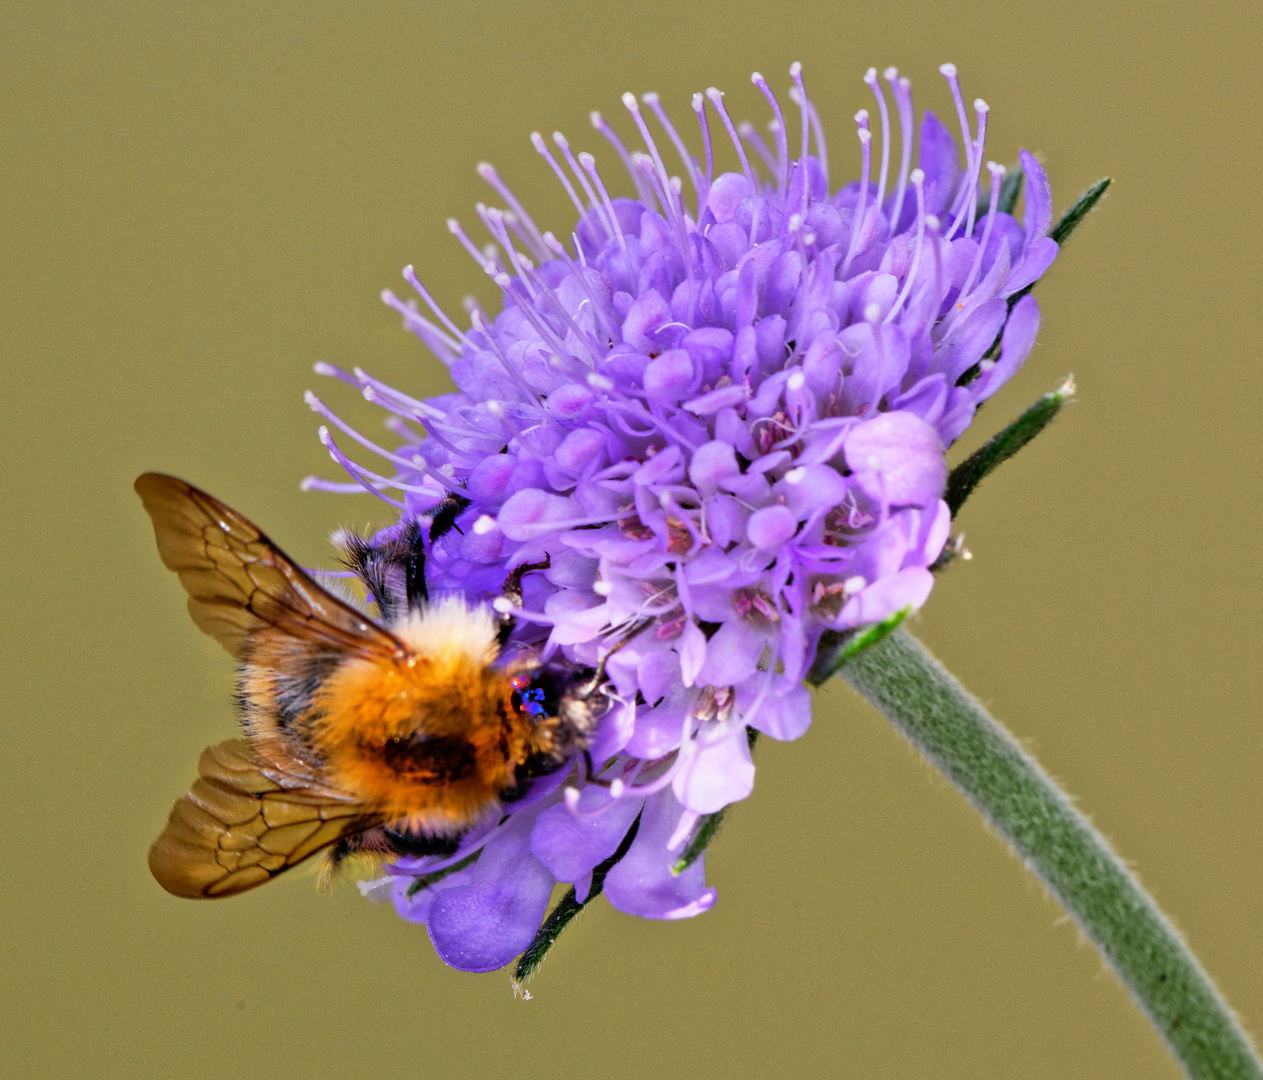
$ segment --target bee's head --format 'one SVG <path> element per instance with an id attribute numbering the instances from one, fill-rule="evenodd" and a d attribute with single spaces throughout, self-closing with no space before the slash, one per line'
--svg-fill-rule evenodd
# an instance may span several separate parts
<path id="1" fill-rule="evenodd" d="M 556 733 L 560 749 L 579 750 L 609 707 L 610 701 L 601 688 L 604 681 L 604 673 L 585 666 L 548 662 L 517 675 L 513 680 L 514 701 L 520 710 L 535 717 L 538 722 L 550 721 L 558 729 Z"/>

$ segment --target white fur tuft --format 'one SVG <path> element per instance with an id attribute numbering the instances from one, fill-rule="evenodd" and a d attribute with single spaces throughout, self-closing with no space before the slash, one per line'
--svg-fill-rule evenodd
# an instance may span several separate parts
<path id="1" fill-rule="evenodd" d="M 479 665 L 491 662 L 498 652 L 497 637 L 498 625 L 491 612 L 483 605 L 470 607 L 461 595 L 450 595 L 430 604 L 420 611 L 413 611 L 402 617 L 392 627 L 393 632 L 419 655 L 436 657 L 454 651 L 462 652 Z"/>

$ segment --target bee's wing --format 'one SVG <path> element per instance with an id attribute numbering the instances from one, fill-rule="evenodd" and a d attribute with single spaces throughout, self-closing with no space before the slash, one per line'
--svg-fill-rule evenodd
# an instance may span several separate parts
<path id="1" fill-rule="evenodd" d="M 217 639 L 235 658 L 243 659 L 251 635 L 270 627 L 304 641 L 356 652 L 400 652 L 404 645 L 366 616 L 317 585 L 248 520 L 208 494 L 174 477 L 148 472 L 137 479 L 134 486 L 152 520 L 160 556 L 167 567 L 176 572 L 189 596 L 189 612 L 200 629 Z"/>
<path id="2" fill-rule="evenodd" d="M 287 760 L 273 753 L 263 762 L 243 740 L 230 740 L 205 749 L 199 760 L 199 775 L 188 792 L 174 804 L 167 827 L 151 847 L 148 862 L 153 876 L 168 892 L 181 897 L 210 898 L 231 895 L 256 887 L 345 836 L 357 834 L 382 824 L 382 818 L 354 799 L 325 785 L 308 766 L 295 759 Z"/>

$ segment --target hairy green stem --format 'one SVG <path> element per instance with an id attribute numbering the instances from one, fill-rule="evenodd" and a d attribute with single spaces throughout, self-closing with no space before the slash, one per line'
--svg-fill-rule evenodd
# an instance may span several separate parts
<path id="1" fill-rule="evenodd" d="M 1263 1063 L 1237 1019 L 1183 939 L 1107 842 L 1015 740 L 914 637 L 901 628 L 842 663 L 837 672 L 896 726 L 966 797 L 1006 839 L 1100 949 L 1187 1072 L 1195 1080 L 1263 1079 Z"/>

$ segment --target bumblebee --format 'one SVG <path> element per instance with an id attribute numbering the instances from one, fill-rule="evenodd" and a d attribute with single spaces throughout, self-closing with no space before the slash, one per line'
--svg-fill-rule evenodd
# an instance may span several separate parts
<path id="1" fill-rule="evenodd" d="M 412 523 L 383 545 L 340 533 L 346 559 L 380 612 L 380 622 L 320 586 L 247 519 L 201 490 L 170 476 L 147 472 L 134 485 L 153 523 L 161 561 L 179 576 L 193 621 L 239 661 L 236 694 L 243 736 L 206 748 L 198 763 L 199 777 L 173 808 L 167 826 L 149 850 L 149 870 L 167 891 L 182 897 L 221 897 L 249 890 L 322 851 L 327 872 L 353 852 L 423 855 L 454 851 L 461 832 L 524 792 L 531 780 L 564 768 L 586 749 L 587 740 L 608 705 L 602 671 L 541 663 L 529 651 L 502 658 L 513 620 L 458 596 L 429 601 L 425 583 L 425 548 L 453 526 L 465 503 L 454 496 L 434 514 L 428 530 Z M 511 606 L 520 602 L 522 574 L 547 568 L 547 563 L 517 568 L 504 585 Z"/>

